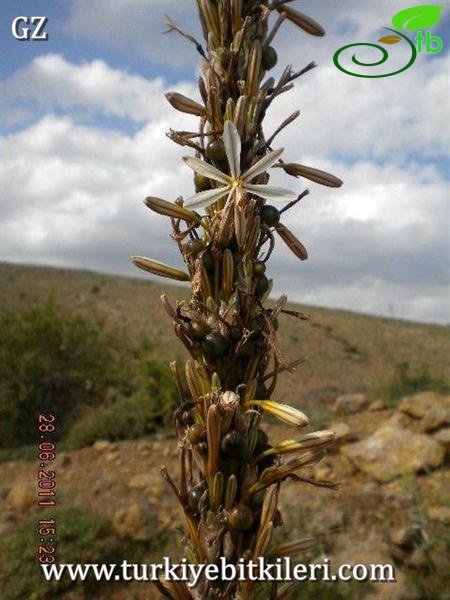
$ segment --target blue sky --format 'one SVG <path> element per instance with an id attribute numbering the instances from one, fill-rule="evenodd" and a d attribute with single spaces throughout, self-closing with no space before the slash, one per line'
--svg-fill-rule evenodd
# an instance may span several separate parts
<path id="1" fill-rule="evenodd" d="M 7 261 L 48 264 L 138 276 L 128 258 L 137 253 L 179 264 L 176 249 L 169 244 L 166 222 L 145 209 L 141 200 L 150 193 L 171 199 L 192 193 L 191 175 L 180 159 L 184 152 L 163 135 L 170 128 L 195 127 L 195 121 L 171 110 L 164 98 L 164 91 L 177 90 L 197 98 L 198 57 L 192 44 L 173 35 L 162 36 L 165 12 L 200 39 L 194 1 L 126 0 L 20 1 L 0 3 L 2 188 L 0 258 Z M 412 67 L 398 76 L 371 80 L 351 77 L 338 71 L 331 60 L 338 47 L 357 42 L 376 42 L 395 13 L 412 5 L 408 1 L 304 0 L 297 7 L 323 24 L 328 34 L 325 38 L 312 38 L 286 23 L 275 41 L 281 60 L 274 77 L 287 62 L 300 67 L 315 59 L 319 67 L 299 80 L 295 90 L 282 96 L 267 118 L 266 130 L 270 132 L 293 110 L 300 108 L 301 118 L 277 138 L 288 159 L 328 170 L 345 180 L 340 191 L 274 174 L 273 181 L 300 191 L 306 187 L 312 192 L 286 221 L 309 249 L 310 261 L 300 264 L 281 246 L 275 252 L 271 270 L 275 294 L 286 290 L 297 301 L 410 319 L 447 323 L 449 319 L 448 274 L 449 240 L 448 229 L 449 151 L 448 74 L 450 9 L 447 2 L 432 33 L 443 38 L 444 48 L 439 54 L 420 54 Z M 17 15 L 46 15 L 48 42 L 20 42 L 11 37 L 10 24 Z M 392 68 L 405 63 L 406 49 L 401 44 L 389 47 Z M 369 49 L 361 58 L 374 59 Z"/>

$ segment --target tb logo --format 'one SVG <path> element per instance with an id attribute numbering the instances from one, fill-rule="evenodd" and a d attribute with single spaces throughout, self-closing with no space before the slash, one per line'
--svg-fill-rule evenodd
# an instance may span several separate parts
<path id="1" fill-rule="evenodd" d="M 48 41 L 48 33 L 44 31 L 45 26 L 48 22 L 48 18 L 44 16 L 33 16 L 29 17 L 23 16 L 18 16 L 11 22 L 11 31 L 14 38 L 20 41 Z M 31 24 L 32 28 L 22 26 Z"/>

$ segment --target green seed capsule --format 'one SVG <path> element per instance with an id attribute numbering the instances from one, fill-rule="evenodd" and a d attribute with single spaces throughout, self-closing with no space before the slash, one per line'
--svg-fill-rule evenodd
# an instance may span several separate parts
<path id="1" fill-rule="evenodd" d="M 186 249 L 188 253 L 189 254 L 195 258 L 204 248 L 205 247 L 205 243 L 200 239 L 192 239 L 187 243 L 186 248 Z"/>
<path id="2" fill-rule="evenodd" d="M 248 507 L 244 505 L 237 505 L 230 513 L 228 519 L 230 525 L 235 529 L 240 531 L 244 531 L 250 528 L 253 524 L 254 520 L 254 516 L 252 510 Z"/>
<path id="3" fill-rule="evenodd" d="M 206 432 L 203 426 L 195 424 L 188 428 L 187 437 L 191 444 L 197 444 L 202 441 L 206 438 Z"/>
<path id="4" fill-rule="evenodd" d="M 261 219 L 267 226 L 271 227 L 275 226 L 279 223 L 280 219 L 280 214 L 279 210 L 275 207 L 270 205 L 264 205 L 261 210 Z"/>
<path id="5" fill-rule="evenodd" d="M 201 343 L 202 349 L 206 355 L 211 358 L 219 358 L 225 354 L 228 350 L 228 346 L 227 342 L 223 336 L 216 332 L 212 332 L 205 336 Z"/>
<path id="6" fill-rule="evenodd" d="M 278 56 L 276 50 L 272 46 L 268 46 L 263 52 L 262 57 L 262 63 L 265 70 L 269 70 L 273 68 L 277 64 L 278 60 Z"/>
<path id="7" fill-rule="evenodd" d="M 262 261 L 255 261 L 255 262 L 253 265 L 253 270 L 254 274 L 256 274 L 260 275 L 264 274 L 266 270 L 266 266 L 264 262 Z"/>
<path id="8" fill-rule="evenodd" d="M 219 59 L 219 61 L 222 67 L 226 68 L 230 64 L 231 56 L 231 52 L 226 48 L 222 48 L 217 51 L 217 55 Z"/>
<path id="9" fill-rule="evenodd" d="M 226 156 L 224 144 L 223 140 L 214 140 L 207 144 L 206 148 L 205 153 L 206 158 L 215 162 L 219 162 L 225 160 Z"/>
<path id="10" fill-rule="evenodd" d="M 194 182 L 196 191 L 197 192 L 205 191 L 211 189 L 211 184 L 209 179 L 205 176 L 199 174 L 195 174 L 194 178 Z"/>
<path id="11" fill-rule="evenodd" d="M 204 493 L 206 488 L 204 484 L 200 483 L 194 487 L 189 491 L 188 498 L 188 504 L 193 513 L 197 512 L 200 499 Z"/>
<path id="12" fill-rule="evenodd" d="M 240 458 L 246 450 L 247 438 L 245 434 L 236 431 L 232 431 L 227 433 L 222 440 L 221 445 L 222 450 L 225 455 L 232 458 Z"/>
<path id="13" fill-rule="evenodd" d="M 206 250 L 202 255 L 201 257 L 202 263 L 206 271 L 209 273 L 213 272 L 215 267 L 215 262 L 213 257 L 210 251 Z"/>
<path id="14" fill-rule="evenodd" d="M 189 330 L 192 337 L 197 340 L 201 341 L 207 334 L 211 332 L 211 329 L 209 325 L 203 321 L 192 320 L 194 321 L 191 321 Z"/>
<path id="15" fill-rule="evenodd" d="M 262 297 L 264 294 L 269 288 L 269 282 L 268 278 L 264 275 L 260 276 L 257 282 L 255 289 L 255 295 L 258 297 Z"/>

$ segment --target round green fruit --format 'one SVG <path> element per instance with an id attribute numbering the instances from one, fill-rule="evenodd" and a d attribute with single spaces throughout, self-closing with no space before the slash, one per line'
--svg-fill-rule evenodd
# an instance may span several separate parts
<path id="1" fill-rule="evenodd" d="M 204 249 L 205 245 L 203 241 L 203 240 L 196 238 L 198 239 L 192 239 L 187 242 L 186 249 L 189 254 L 194 258 Z"/>
<path id="2" fill-rule="evenodd" d="M 261 218 L 264 223 L 269 227 L 273 227 L 277 225 L 280 220 L 280 214 L 279 210 L 275 207 L 270 205 L 264 205 L 261 210 Z"/>
<path id="3" fill-rule="evenodd" d="M 228 350 L 228 346 L 227 342 L 223 336 L 216 332 L 212 332 L 205 336 L 201 343 L 202 349 L 206 356 L 210 358 L 219 358 L 223 356 Z"/>
<path id="4" fill-rule="evenodd" d="M 255 261 L 253 265 L 253 272 L 256 274 L 261 275 L 265 273 L 266 269 L 266 264 L 262 261 Z"/>
<path id="5" fill-rule="evenodd" d="M 197 192 L 205 191 L 211 189 L 210 179 L 203 175 L 197 174 L 196 173 L 194 177 L 194 181 L 195 187 Z"/>
<path id="6" fill-rule="evenodd" d="M 190 489 L 188 496 L 188 504 L 193 513 L 197 512 L 200 499 L 204 493 L 206 488 L 205 489 L 205 484 L 201 483 Z"/>
<path id="7" fill-rule="evenodd" d="M 224 142 L 221 140 L 214 140 L 209 142 L 206 148 L 205 153 L 206 158 L 210 160 L 215 162 L 219 162 L 225 160 L 226 156 Z"/>
<path id="8" fill-rule="evenodd" d="M 264 275 L 260 276 L 256 284 L 255 291 L 255 295 L 260 298 L 261 297 L 266 293 L 269 288 L 269 282 L 268 278 Z"/>
<path id="9" fill-rule="evenodd" d="M 239 505 L 234 507 L 230 513 L 228 519 L 230 525 L 235 529 L 240 531 L 244 531 L 248 529 L 253 526 L 254 518 L 253 511 L 248 507 L 244 505 Z"/>
<path id="10" fill-rule="evenodd" d="M 232 431 L 227 433 L 222 440 L 221 445 L 222 450 L 225 455 L 232 458 L 240 458 L 244 453 L 246 449 L 247 443 L 247 438 L 245 434 L 236 431 Z"/>
<path id="11" fill-rule="evenodd" d="M 278 61 L 278 56 L 276 50 L 272 46 L 268 46 L 268 47 L 264 49 L 262 56 L 262 63 L 265 70 L 270 70 L 275 67 Z"/>
<path id="12" fill-rule="evenodd" d="M 195 424 L 188 428 L 187 435 L 188 440 L 192 444 L 196 444 L 200 442 L 206 438 L 206 432 L 203 426 Z"/>

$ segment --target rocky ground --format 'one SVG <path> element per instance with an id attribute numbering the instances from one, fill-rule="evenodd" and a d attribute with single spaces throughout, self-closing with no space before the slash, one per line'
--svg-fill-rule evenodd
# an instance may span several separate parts
<path id="1" fill-rule="evenodd" d="M 337 491 L 296 483 L 287 483 L 281 497 L 282 513 L 287 524 L 279 530 L 283 538 L 313 534 L 318 540 L 319 555 L 331 557 L 332 563 L 394 563 L 398 581 L 394 584 L 378 583 L 369 590 L 356 587 L 349 597 L 394 600 L 450 599 L 449 565 L 450 561 L 450 476 L 448 468 L 448 455 L 450 451 L 450 397 L 425 392 L 401 399 L 396 409 L 387 409 L 382 401 L 370 401 L 363 393 L 341 396 L 335 400 L 328 428 L 336 432 L 336 444 L 324 461 L 312 469 L 311 475 L 320 480 L 332 479 L 341 482 Z M 58 504 L 97 512 L 111 519 L 115 532 L 121 539 L 140 541 L 153 535 L 156 529 L 165 532 L 160 545 L 147 554 L 148 563 L 168 554 L 180 559 L 181 521 L 177 504 L 159 475 L 159 467 L 165 463 L 172 474 L 177 472 L 176 439 L 155 436 L 144 440 L 115 443 L 99 440 L 93 446 L 69 453 L 60 453 L 54 465 L 57 475 Z M 19 461 L 0 464 L 0 536 L 7 536 L 32 515 L 36 515 L 36 463 Z M 156 590 L 149 591 L 148 583 L 112 584 L 95 593 L 76 589 L 65 592 L 64 600 L 117 600 L 157 598 Z M 296 436 L 290 427 L 273 424 L 269 426 L 271 439 L 280 440 Z"/>

